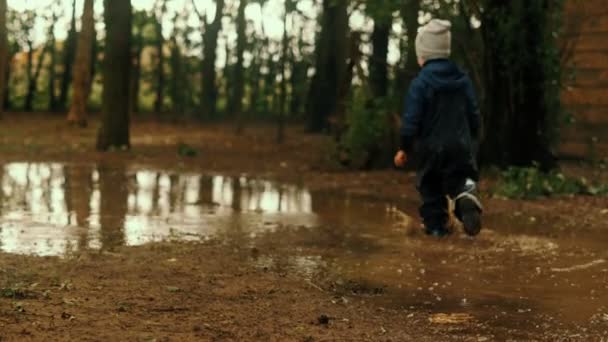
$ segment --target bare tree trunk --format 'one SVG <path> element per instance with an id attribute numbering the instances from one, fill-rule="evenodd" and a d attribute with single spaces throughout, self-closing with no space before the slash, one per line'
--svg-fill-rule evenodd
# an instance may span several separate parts
<path id="1" fill-rule="evenodd" d="M 225 44 L 225 60 L 223 72 L 223 91 L 221 92 L 227 100 L 224 110 L 224 114 L 228 117 L 230 113 L 234 113 L 233 112 L 234 103 L 230 100 L 232 99 L 231 90 L 233 86 L 232 80 L 233 76 L 233 67 L 231 64 L 232 57 L 230 48 L 230 44 Z M 229 41 L 227 35 L 223 37 L 225 41 Z"/>
<path id="2" fill-rule="evenodd" d="M 28 111 L 28 99 L 33 76 L 33 66 L 34 52 L 33 43 L 30 39 L 27 43 L 28 47 L 26 67 L 27 88 L 27 92 L 25 100 L 23 109 L 24 111 Z"/>
<path id="3" fill-rule="evenodd" d="M 280 108 L 279 109 L 277 132 L 277 143 L 282 144 L 284 141 L 284 126 L 286 110 L 287 94 L 286 66 L 287 62 L 289 42 L 287 32 L 287 24 L 288 10 L 287 5 L 290 1 L 286 1 L 285 11 L 283 19 L 284 28 L 283 35 L 282 43 L 281 64 L 280 66 L 281 70 L 281 92 L 279 104 Z"/>
<path id="4" fill-rule="evenodd" d="M 141 63 L 143 47 L 143 34 L 142 27 L 140 27 L 135 37 L 134 47 L 135 49 L 133 53 L 133 63 L 130 90 L 130 114 L 133 115 L 139 112 L 139 97 L 140 89 L 141 67 Z"/>
<path id="5" fill-rule="evenodd" d="M 86 109 L 86 104 L 89 96 L 92 80 L 91 81 L 92 48 L 91 48 L 94 38 L 94 0 L 85 0 L 82 18 L 82 28 L 79 36 L 78 47 L 76 58 L 76 62 L 74 66 L 73 99 L 67 118 L 68 124 L 83 127 L 87 126 Z"/>
<path id="6" fill-rule="evenodd" d="M 307 109 L 308 121 L 308 129 L 313 132 L 320 132 L 328 129 L 328 117 L 336 110 L 339 89 L 346 69 L 347 49 L 348 23 L 347 0 L 323 0 L 323 12 L 321 22 L 321 30 L 316 49 L 316 71 L 310 86 Z"/>
<path id="7" fill-rule="evenodd" d="M 154 104 L 154 110 L 156 114 L 160 114 L 163 110 L 164 94 L 165 80 L 164 65 L 165 63 L 163 47 L 164 47 L 164 40 L 162 30 L 162 22 L 164 15 L 166 11 L 166 2 L 162 0 L 161 6 L 160 13 L 156 19 L 155 25 L 156 35 L 156 44 L 157 66 L 156 98 Z"/>
<path id="8" fill-rule="evenodd" d="M 178 32 L 177 25 L 178 15 L 176 14 L 173 20 L 173 25 L 174 27 L 172 35 L 170 39 L 170 57 L 171 77 L 169 87 L 173 108 L 174 120 L 177 119 L 176 115 L 182 115 L 184 110 L 184 87 L 182 82 L 183 78 L 183 71 L 182 56 L 177 37 Z"/>
<path id="9" fill-rule="evenodd" d="M 388 92 L 388 61 L 387 63 L 389 41 L 392 24 L 392 17 L 388 16 L 380 16 L 375 18 L 374 19 L 374 27 L 371 38 L 372 48 L 373 51 L 370 62 L 370 86 L 375 99 L 387 96 Z"/>
<path id="10" fill-rule="evenodd" d="M 57 103 L 55 82 L 56 80 L 56 59 L 57 49 L 56 38 L 54 33 L 57 16 L 54 12 L 51 20 L 53 21 L 48 33 L 49 35 L 49 49 L 50 59 L 48 69 L 48 85 L 49 99 L 48 108 L 49 112 L 55 112 L 57 109 Z"/>
<path id="11" fill-rule="evenodd" d="M 243 69 L 245 47 L 247 43 L 245 9 L 247 5 L 247 0 L 240 0 L 236 21 L 237 29 L 237 45 L 236 50 L 237 58 L 237 62 L 234 68 L 234 85 L 232 102 L 233 108 L 233 114 L 235 115 L 236 123 L 236 133 L 241 134 L 244 128 L 243 123 L 242 102 L 244 94 L 244 67 Z"/>
<path id="12" fill-rule="evenodd" d="M 72 71 L 75 56 L 76 40 L 76 0 L 73 0 L 72 7 L 72 16 L 70 28 L 67 38 L 64 45 L 64 59 L 63 63 L 64 65 L 62 78 L 60 87 L 59 106 L 62 110 L 67 109 L 67 101 L 70 83 L 72 82 Z"/>
<path id="13" fill-rule="evenodd" d="M 201 106 L 201 114 L 209 118 L 214 117 L 217 111 L 217 100 L 218 94 L 216 84 L 216 71 L 215 66 L 217 55 L 217 42 L 219 33 L 222 27 L 222 20 L 225 3 L 225 0 L 216 0 L 216 11 L 214 21 L 210 24 L 206 24 L 206 16 L 198 13 L 200 20 L 204 26 L 203 39 L 202 81 Z"/>
<path id="14" fill-rule="evenodd" d="M 5 66 L 5 68 L 6 74 L 4 82 L 4 90 L 3 95 L 2 95 L 4 99 L 2 103 L 3 108 L 3 112 L 6 110 L 12 109 L 13 105 L 10 96 L 10 90 L 11 68 L 11 61 L 13 57 L 11 53 Z"/>
<path id="15" fill-rule="evenodd" d="M 292 117 L 299 117 L 302 113 L 302 107 L 305 100 L 308 78 L 308 72 L 310 65 L 306 58 L 303 56 L 300 61 L 296 60 L 292 48 L 290 54 L 292 64 L 291 69 L 291 78 L 290 82 L 292 91 L 289 108 L 289 112 Z M 299 35 L 298 42 L 298 51 L 305 51 L 305 43 L 303 39 L 304 33 L 304 29 L 302 28 Z"/>
<path id="16" fill-rule="evenodd" d="M 402 16 L 405 22 L 407 33 L 407 50 L 405 68 L 405 76 L 407 81 L 413 79 L 419 69 L 415 47 L 415 41 L 419 26 L 418 18 L 420 7 L 420 0 L 408 0 L 405 7 L 402 8 Z"/>
<path id="17" fill-rule="evenodd" d="M 264 83 L 262 92 L 263 100 L 263 114 L 267 116 L 271 117 L 275 114 L 272 107 L 273 103 L 276 102 L 275 95 L 276 90 L 275 88 L 276 84 L 277 68 L 277 64 L 274 60 L 269 50 L 269 40 L 265 38 L 265 46 L 267 53 L 266 64 L 267 72 L 264 78 Z"/>
<path id="18" fill-rule="evenodd" d="M 130 148 L 129 129 L 129 85 L 131 61 L 131 5 L 130 0 L 105 0 L 105 19 L 107 31 L 104 59 L 104 83 L 102 99 L 102 122 L 97 141 L 97 150 L 105 151 L 113 147 Z"/>
<path id="19" fill-rule="evenodd" d="M 6 90 L 8 87 L 7 77 L 8 71 L 8 61 L 9 53 L 8 48 L 7 29 L 6 24 L 7 5 L 6 0 L 0 0 L 0 118 L 3 116 L 5 100 L 6 100 L 5 95 L 7 94 Z"/>
<path id="20" fill-rule="evenodd" d="M 260 89 L 260 81 L 259 79 L 261 74 L 259 70 L 260 66 L 259 59 L 259 54 L 253 57 L 251 64 L 249 68 L 249 79 L 250 86 L 249 101 L 248 115 L 252 117 L 257 113 L 258 107 L 257 109 L 258 100 Z"/>
<path id="21" fill-rule="evenodd" d="M 49 45 L 45 45 L 40 52 L 36 64 L 35 70 L 32 73 L 33 65 L 33 46 L 30 42 L 29 47 L 30 51 L 28 51 L 28 85 L 26 97 L 24 105 L 24 111 L 29 112 L 33 110 L 33 102 L 36 94 L 37 86 L 38 81 L 47 51 Z"/>

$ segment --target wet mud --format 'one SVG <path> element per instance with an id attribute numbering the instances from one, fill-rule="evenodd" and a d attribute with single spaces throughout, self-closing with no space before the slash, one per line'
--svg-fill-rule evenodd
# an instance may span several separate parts
<path id="1" fill-rule="evenodd" d="M 69 324 L 94 320 L 94 312 L 78 312 L 83 303 L 70 305 L 70 293 L 82 288 L 82 296 L 95 296 L 94 273 L 75 271 L 81 268 L 99 268 L 99 282 L 134 296 L 138 282 L 129 279 L 139 273 L 144 288 L 154 287 L 154 302 L 170 294 L 183 297 L 183 312 L 193 318 L 209 313 L 208 309 L 189 306 L 192 300 L 211 305 L 226 318 L 174 329 L 172 334 L 149 326 L 135 335 L 115 330 L 108 335 L 92 334 L 92 341 L 109 337 L 186 339 L 237 340 L 460 340 L 483 341 L 522 340 L 607 341 L 608 333 L 608 231 L 599 224 L 571 232 L 572 221 L 530 215 L 526 210 L 490 210 L 484 218 L 484 231 L 476 238 L 466 237 L 459 229 L 450 237 L 438 240 L 423 235 L 416 216 L 416 197 L 395 200 L 308 188 L 305 184 L 277 182 L 255 176 L 189 172 L 130 164 L 120 167 L 97 164 L 15 162 L 0 166 L 0 250 L 10 257 L 0 264 L 3 277 L 0 311 L 10 318 L 0 318 L 0 339 L 43 338 L 60 332 L 64 338 L 72 339 L 86 327 L 68 329 Z M 115 305 L 119 313 L 160 309 L 140 298 Z M 25 276 L 19 264 L 50 269 L 57 279 L 41 270 L 44 282 Z M 171 314 L 161 320 L 163 328 L 178 327 L 180 314 Z M 256 328 L 256 316 L 247 315 L 253 304 L 256 314 L 268 315 L 261 326 Z M 57 305 L 63 310 L 49 310 L 47 297 L 58 301 L 57 292 L 63 297 Z M 201 291 L 211 291 L 218 298 L 201 300 Z M 60 320 L 64 327 L 54 331 L 48 320 Z M 181 311 L 173 302 L 162 310 L 173 313 Z M 194 288 L 203 277 L 207 285 Z M 289 306 L 288 314 L 276 307 Z M 141 270 L 132 263 L 143 263 Z"/>

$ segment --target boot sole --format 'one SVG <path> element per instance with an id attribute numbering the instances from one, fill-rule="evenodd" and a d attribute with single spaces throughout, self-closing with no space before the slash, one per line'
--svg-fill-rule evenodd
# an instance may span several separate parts
<path id="1" fill-rule="evenodd" d="M 466 197 L 458 200 L 458 209 L 461 214 L 461 218 L 463 225 L 464 230 L 467 235 L 471 236 L 475 236 L 479 234 L 481 230 L 482 226 L 481 219 L 481 212 L 476 202 Z"/>

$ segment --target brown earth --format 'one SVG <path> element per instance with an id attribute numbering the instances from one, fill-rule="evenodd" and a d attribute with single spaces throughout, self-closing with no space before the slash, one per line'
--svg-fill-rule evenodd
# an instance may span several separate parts
<path id="1" fill-rule="evenodd" d="M 608 311 L 599 312 L 592 321 L 555 320 L 542 312 L 528 319 L 478 315 L 461 308 L 394 304 L 409 293 L 397 291 L 379 270 L 376 286 L 373 272 L 337 282 L 334 276 L 308 278 L 280 267 L 254 267 L 251 261 L 263 255 L 316 254 L 335 253 L 339 241 L 324 248 L 307 243 L 310 233 L 302 233 L 305 237 L 266 238 L 254 248 L 232 240 L 213 239 L 202 243 L 166 242 L 106 251 L 80 251 L 62 258 L 23 256 L 0 253 L 0 341 L 78 340 L 193 341 L 201 340 L 222 341 L 487 341 L 518 340 L 608 341 Z M 132 128 L 132 151 L 93 152 L 96 125 L 82 130 L 66 127 L 62 119 L 30 114 L 14 114 L 4 118 L 0 125 L 0 151 L 3 161 L 45 161 L 150 166 L 186 171 L 215 172 L 230 175 L 243 174 L 305 185 L 312 191 L 331 194 L 351 194 L 371 203 L 379 201 L 407 202 L 405 211 L 413 215 L 411 204 L 416 202 L 413 174 L 394 170 L 359 172 L 343 170 L 327 157 L 333 144 L 324 136 L 305 135 L 300 127 L 290 127 L 284 145 L 274 144 L 274 128 L 267 126 L 249 127 L 243 136 L 234 136 L 232 126 L 216 124 L 163 124 L 137 119 Z M 608 200 L 604 197 L 571 196 L 535 201 L 512 201 L 486 195 L 484 199 L 488 220 L 497 226 L 516 225 L 521 215 L 556 228 L 543 234 L 550 236 L 561 234 L 566 238 L 581 233 L 589 240 L 605 241 Z M 489 270 L 504 262 L 513 273 L 497 272 L 495 281 L 508 290 L 510 280 L 518 284 L 528 262 L 538 270 L 553 265 L 584 264 L 584 257 L 592 257 L 600 262 L 607 254 L 580 254 L 575 246 L 565 255 L 572 259 L 545 260 L 543 256 L 514 256 L 495 251 L 494 245 L 504 247 L 499 235 L 493 233 L 482 238 L 461 263 L 462 267 L 488 266 Z M 608 273 L 584 273 L 593 279 L 593 298 L 608 299 Z M 605 180 L 605 171 L 582 164 L 565 165 L 567 172 Z M 399 242 L 394 242 L 385 259 L 373 260 L 379 269 L 386 260 L 400 260 L 408 253 Z M 466 257 L 468 242 L 440 242 L 456 258 Z M 181 157 L 178 152 L 179 144 L 186 144 L 198 152 L 195 157 Z M 510 312 L 513 308 L 509 301 L 501 300 L 493 304 L 498 312 Z M 523 293 L 506 296 L 521 305 Z M 554 277 L 547 275 L 538 284 L 552 284 Z M 524 231 L 523 226 L 496 231 Z M 431 282 L 442 283 L 441 276 L 434 275 Z M 446 272 L 458 272 L 460 266 L 456 265 Z M 481 185 L 487 191 L 492 180 Z M 299 251 L 290 250 L 295 240 Z M 458 288 L 446 293 L 457 296 Z M 438 244 L 432 240 L 424 240 L 424 244 Z M 425 251 L 416 251 L 425 260 Z"/>

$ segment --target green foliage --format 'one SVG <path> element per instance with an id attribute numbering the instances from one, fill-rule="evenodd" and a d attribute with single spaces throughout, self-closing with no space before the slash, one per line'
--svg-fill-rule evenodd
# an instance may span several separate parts
<path id="1" fill-rule="evenodd" d="M 388 110 L 390 107 L 385 99 L 376 99 L 370 100 L 365 96 L 355 96 L 352 101 L 347 122 L 348 129 L 342 138 L 340 143 L 347 154 L 352 166 L 357 167 L 361 167 L 368 163 L 375 153 L 379 152 L 383 145 L 382 143 L 389 133 L 389 115 Z"/>
<path id="2" fill-rule="evenodd" d="M 511 167 L 502 173 L 497 188 L 497 193 L 508 198 L 523 199 L 532 199 L 542 197 L 548 197 L 556 195 L 608 195 L 608 185 L 598 186 L 592 185 L 584 178 L 578 178 L 568 177 L 559 172 L 555 171 L 544 173 L 536 167 L 521 168 L 515 167 Z"/>

